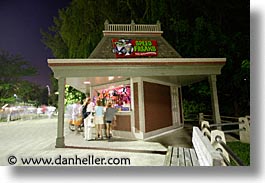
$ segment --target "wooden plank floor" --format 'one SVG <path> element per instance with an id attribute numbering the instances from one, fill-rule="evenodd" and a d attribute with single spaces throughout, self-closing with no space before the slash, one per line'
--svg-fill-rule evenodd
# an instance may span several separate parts
<path id="1" fill-rule="evenodd" d="M 200 166 L 198 160 L 195 150 L 192 148 L 179 147 L 175 147 L 169 146 L 168 149 L 165 159 L 164 165 L 167 166 Z"/>

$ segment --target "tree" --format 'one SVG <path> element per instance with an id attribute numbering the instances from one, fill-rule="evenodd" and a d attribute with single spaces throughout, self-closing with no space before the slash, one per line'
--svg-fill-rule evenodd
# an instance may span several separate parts
<path id="1" fill-rule="evenodd" d="M 68 85 L 66 85 L 65 94 L 65 104 L 72 104 L 78 102 L 80 102 L 80 104 L 85 97 L 86 97 L 84 93 L 82 93 L 74 88 Z"/>
<path id="2" fill-rule="evenodd" d="M 17 81 L 18 80 L 23 76 L 32 76 L 36 74 L 36 69 L 29 64 L 22 56 L 18 55 L 12 55 L 7 52 L 3 50 L 0 50 L 0 60 L 1 68 L 0 73 L 1 71 L 0 80 L 2 82 L 7 82 L 5 83 Z"/>
<path id="3" fill-rule="evenodd" d="M 16 92 L 16 94 L 19 98 L 21 102 L 33 104 L 33 105 L 38 106 L 42 104 L 40 99 L 42 94 L 42 90 L 40 86 L 38 85 L 25 80 L 20 80 L 19 82 L 15 84 L 16 86 L 15 94 Z"/>
<path id="4" fill-rule="evenodd" d="M 0 78 L 0 104 L 6 103 L 15 102 L 15 99 L 14 94 L 15 94 L 20 97 L 19 98 L 27 101 L 30 100 L 34 100 L 38 97 L 34 97 L 35 93 L 31 91 L 38 91 L 37 89 L 38 87 L 26 81 L 23 81 L 21 78 L 25 76 L 31 76 L 35 74 L 36 74 L 36 69 L 30 65 L 27 61 L 25 61 L 23 57 L 19 55 L 12 55 L 5 51 L 1 50 L 0 51 L 0 66 L 1 64 L 0 73 L 1 73 Z"/>

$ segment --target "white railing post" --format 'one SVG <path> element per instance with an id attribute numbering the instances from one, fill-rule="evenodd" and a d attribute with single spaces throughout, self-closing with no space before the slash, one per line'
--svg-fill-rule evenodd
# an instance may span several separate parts
<path id="1" fill-rule="evenodd" d="M 204 114 L 203 113 L 199 113 L 199 125 L 201 125 L 201 122 L 204 121 Z"/>
<path id="2" fill-rule="evenodd" d="M 207 136 L 211 137 L 211 131 L 209 130 L 210 128 L 209 122 L 207 121 L 202 121 L 201 124 L 201 130 L 204 135 Z"/>
<path id="3" fill-rule="evenodd" d="M 201 121 L 200 127 L 202 131 L 203 127 L 204 129 L 204 126 L 208 128 L 210 128 L 209 123 L 208 121 L 203 121 L 205 120 Z"/>
<path id="4" fill-rule="evenodd" d="M 131 20 L 131 31 L 135 31 L 135 24 L 134 20 Z"/>
<path id="5" fill-rule="evenodd" d="M 105 30 L 109 30 L 109 21 L 107 19 L 104 24 L 105 28 Z"/>
<path id="6" fill-rule="evenodd" d="M 157 30 L 155 31 L 161 31 L 161 24 L 159 20 L 158 19 L 156 24 L 157 26 Z"/>
<path id="7" fill-rule="evenodd" d="M 223 131 L 217 130 L 212 130 L 211 133 L 211 143 L 215 150 L 216 150 L 220 149 L 225 158 L 230 162 L 229 154 L 227 152 L 223 147 L 221 144 L 216 141 L 216 137 L 219 136 L 226 145 L 226 141 L 225 136 Z"/>
<path id="8" fill-rule="evenodd" d="M 7 114 L 7 122 L 10 122 L 11 120 L 11 112 Z"/>
<path id="9" fill-rule="evenodd" d="M 240 141 L 244 143 L 250 143 L 250 126 L 248 118 L 244 117 L 241 117 L 237 120 L 240 122 L 239 126 L 240 132 L 239 130 Z"/>

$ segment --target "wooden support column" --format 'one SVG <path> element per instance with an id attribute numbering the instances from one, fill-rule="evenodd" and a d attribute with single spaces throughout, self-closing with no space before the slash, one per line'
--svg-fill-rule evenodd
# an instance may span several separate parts
<path id="1" fill-rule="evenodd" d="M 178 126 L 176 127 L 180 126 L 179 111 L 178 103 L 179 105 L 178 96 L 178 87 L 176 86 L 172 86 L 170 87 L 171 89 L 171 100 L 172 120 L 173 120 L 172 125 L 174 126 Z"/>
<path id="2" fill-rule="evenodd" d="M 130 77 L 130 83 L 131 99 L 131 107 L 130 105 L 131 111 L 131 120 L 130 118 L 131 122 L 131 132 L 134 133 L 135 133 L 135 122 L 134 109 L 135 111 L 134 106 L 134 92 L 133 79 L 134 78 Z"/>
<path id="3" fill-rule="evenodd" d="M 64 106 L 65 88 L 65 79 L 64 77 L 60 77 L 58 80 L 58 89 L 59 93 L 58 106 L 58 114 L 57 131 L 56 146 L 54 147 L 59 148 L 65 147 L 64 138 L 64 110 L 65 110 Z"/>
<path id="4" fill-rule="evenodd" d="M 217 94 L 216 75 L 210 75 L 208 78 L 210 86 L 211 94 L 212 109 L 213 115 L 213 119 L 215 123 L 221 123 L 220 113 L 219 111 L 218 94 Z"/>
<path id="5" fill-rule="evenodd" d="M 138 93 L 139 109 L 139 118 L 140 126 L 139 124 L 140 131 L 143 135 L 142 139 L 143 137 L 144 139 L 144 134 L 146 130 L 145 129 L 145 112 L 144 97 L 144 91 L 143 82 L 142 78 L 141 78 L 138 85 Z"/>
<path id="6" fill-rule="evenodd" d="M 184 114 L 183 105 L 182 92 L 181 85 L 178 89 L 178 102 L 179 114 L 179 118 L 180 122 L 179 122 L 181 126 L 184 126 Z"/>

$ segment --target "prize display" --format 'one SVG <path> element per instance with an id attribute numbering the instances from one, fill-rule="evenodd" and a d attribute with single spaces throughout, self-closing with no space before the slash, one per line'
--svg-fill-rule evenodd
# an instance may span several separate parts
<path id="1" fill-rule="evenodd" d="M 107 105 L 108 102 L 112 102 L 112 103 L 116 109 L 117 108 L 120 111 L 130 111 L 131 97 L 131 95 L 130 86 L 124 86 L 123 85 L 116 87 L 112 87 L 108 89 L 97 90 L 97 96 L 96 100 L 100 100 L 102 101 L 104 106 Z"/>

